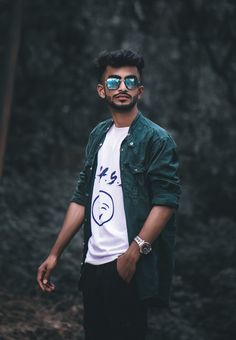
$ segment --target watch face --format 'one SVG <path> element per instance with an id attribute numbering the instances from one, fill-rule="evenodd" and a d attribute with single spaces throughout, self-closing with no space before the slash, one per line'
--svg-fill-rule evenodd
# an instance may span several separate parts
<path id="1" fill-rule="evenodd" d="M 142 253 L 146 255 L 152 250 L 151 245 L 149 243 L 145 242 L 142 246 Z"/>

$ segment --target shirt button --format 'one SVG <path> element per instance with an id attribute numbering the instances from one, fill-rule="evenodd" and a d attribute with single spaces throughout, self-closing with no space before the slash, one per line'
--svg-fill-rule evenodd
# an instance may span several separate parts
<path id="1" fill-rule="evenodd" d="M 139 170 L 136 168 L 133 170 L 136 172 Z"/>
<path id="2" fill-rule="evenodd" d="M 123 148 L 121 148 L 121 151 L 123 151 Z"/>
<path id="3" fill-rule="evenodd" d="M 129 145 L 132 146 L 135 144 L 132 142 L 131 141 Z"/>
<path id="4" fill-rule="evenodd" d="M 92 167 L 90 167 L 90 170 L 92 170 Z"/>

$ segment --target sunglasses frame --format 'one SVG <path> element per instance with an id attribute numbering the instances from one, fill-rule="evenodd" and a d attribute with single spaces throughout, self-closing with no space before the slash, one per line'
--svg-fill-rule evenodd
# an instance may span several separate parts
<path id="1" fill-rule="evenodd" d="M 139 80 L 138 79 L 136 76 L 130 75 L 131 76 L 127 76 L 123 79 L 125 80 L 120 79 L 122 78 L 118 76 L 111 76 L 106 79 L 105 84 L 107 89 L 110 90 L 116 90 L 120 87 L 122 80 L 123 82 L 124 80 L 125 85 L 128 90 L 133 90 L 137 88 L 141 85 L 141 81 Z M 118 84 L 116 88 L 109 88 L 107 80 L 108 81 L 110 79 L 115 79 L 119 81 Z M 135 87 L 131 88 L 128 87 L 126 81 L 127 80 L 129 79 L 136 79 L 137 81 L 137 83 Z"/>

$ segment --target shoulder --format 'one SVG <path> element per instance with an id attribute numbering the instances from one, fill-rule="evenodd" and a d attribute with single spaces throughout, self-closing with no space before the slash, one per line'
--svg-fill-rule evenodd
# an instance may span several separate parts
<path id="1" fill-rule="evenodd" d="M 174 140 L 168 131 L 156 123 L 146 117 L 142 115 L 141 114 L 138 124 L 141 129 L 142 127 L 142 129 L 146 136 L 148 138 L 153 142 L 164 143 L 173 144 L 173 146 L 177 146 L 176 145 Z"/>
<path id="2" fill-rule="evenodd" d="M 90 134 L 91 135 L 92 135 L 103 132 L 105 130 L 109 127 L 110 127 L 111 123 L 112 123 L 112 119 L 110 118 L 107 119 L 98 123 L 92 130 Z"/>

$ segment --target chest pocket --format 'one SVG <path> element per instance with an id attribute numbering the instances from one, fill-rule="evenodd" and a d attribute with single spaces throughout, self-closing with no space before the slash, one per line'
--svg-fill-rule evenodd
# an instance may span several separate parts
<path id="1" fill-rule="evenodd" d="M 125 166 L 125 182 L 126 186 L 125 186 L 128 193 L 132 198 L 136 199 L 141 195 L 144 193 L 146 184 L 146 173 L 144 164 L 140 163 L 140 164 L 131 163 L 127 163 Z"/>

